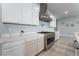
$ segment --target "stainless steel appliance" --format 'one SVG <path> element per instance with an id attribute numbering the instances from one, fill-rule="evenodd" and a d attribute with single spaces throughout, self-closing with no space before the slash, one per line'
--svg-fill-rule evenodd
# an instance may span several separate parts
<path id="1" fill-rule="evenodd" d="M 48 11 L 47 8 L 48 10 L 47 3 L 40 3 L 40 7 L 39 18 L 41 21 L 49 22 L 52 21 L 52 20 L 49 14 L 48 15 Z"/>
<path id="2" fill-rule="evenodd" d="M 46 50 L 50 48 L 54 43 L 55 41 L 55 33 L 53 32 L 40 32 L 38 33 L 44 34 L 44 49 Z"/>

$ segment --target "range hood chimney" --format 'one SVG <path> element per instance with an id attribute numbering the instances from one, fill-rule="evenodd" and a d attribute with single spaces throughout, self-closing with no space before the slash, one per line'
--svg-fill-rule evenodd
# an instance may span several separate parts
<path id="1" fill-rule="evenodd" d="M 40 10 L 39 15 L 39 19 L 42 21 L 50 22 L 52 20 L 48 14 L 47 13 L 47 3 L 40 3 Z"/>

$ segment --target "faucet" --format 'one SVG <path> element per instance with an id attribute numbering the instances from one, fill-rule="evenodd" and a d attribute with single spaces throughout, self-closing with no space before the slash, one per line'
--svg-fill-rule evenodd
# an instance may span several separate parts
<path id="1" fill-rule="evenodd" d="M 24 33 L 23 29 L 22 31 L 21 29 L 21 33 Z"/>

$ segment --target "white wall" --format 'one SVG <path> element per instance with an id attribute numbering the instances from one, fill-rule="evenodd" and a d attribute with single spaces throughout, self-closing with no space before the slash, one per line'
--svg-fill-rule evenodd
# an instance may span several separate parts
<path id="1" fill-rule="evenodd" d="M 74 32 L 79 32 L 79 16 L 75 16 L 77 17 L 73 17 L 62 19 L 58 19 L 58 29 L 60 32 L 60 34 L 61 36 L 65 36 L 72 37 Z M 71 26 L 71 24 L 74 24 L 74 26 Z M 69 24 L 69 26 L 65 26 L 68 24 Z M 64 23 L 64 24 L 61 23 L 65 22 Z M 77 23 L 77 21 L 78 21 L 78 22 Z"/>

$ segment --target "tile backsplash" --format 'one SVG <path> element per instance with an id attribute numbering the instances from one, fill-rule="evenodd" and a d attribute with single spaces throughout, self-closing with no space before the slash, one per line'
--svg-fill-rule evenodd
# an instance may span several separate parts
<path id="1" fill-rule="evenodd" d="M 3 33 L 16 33 L 17 31 L 17 33 L 21 31 L 22 30 L 25 32 L 33 32 L 46 31 L 54 31 L 54 28 L 52 28 L 49 26 L 49 22 L 40 21 L 40 24 L 38 26 L 26 25 L 22 25 L 10 24 L 2 24 L 4 23 L 0 22 L 0 34 Z"/>

